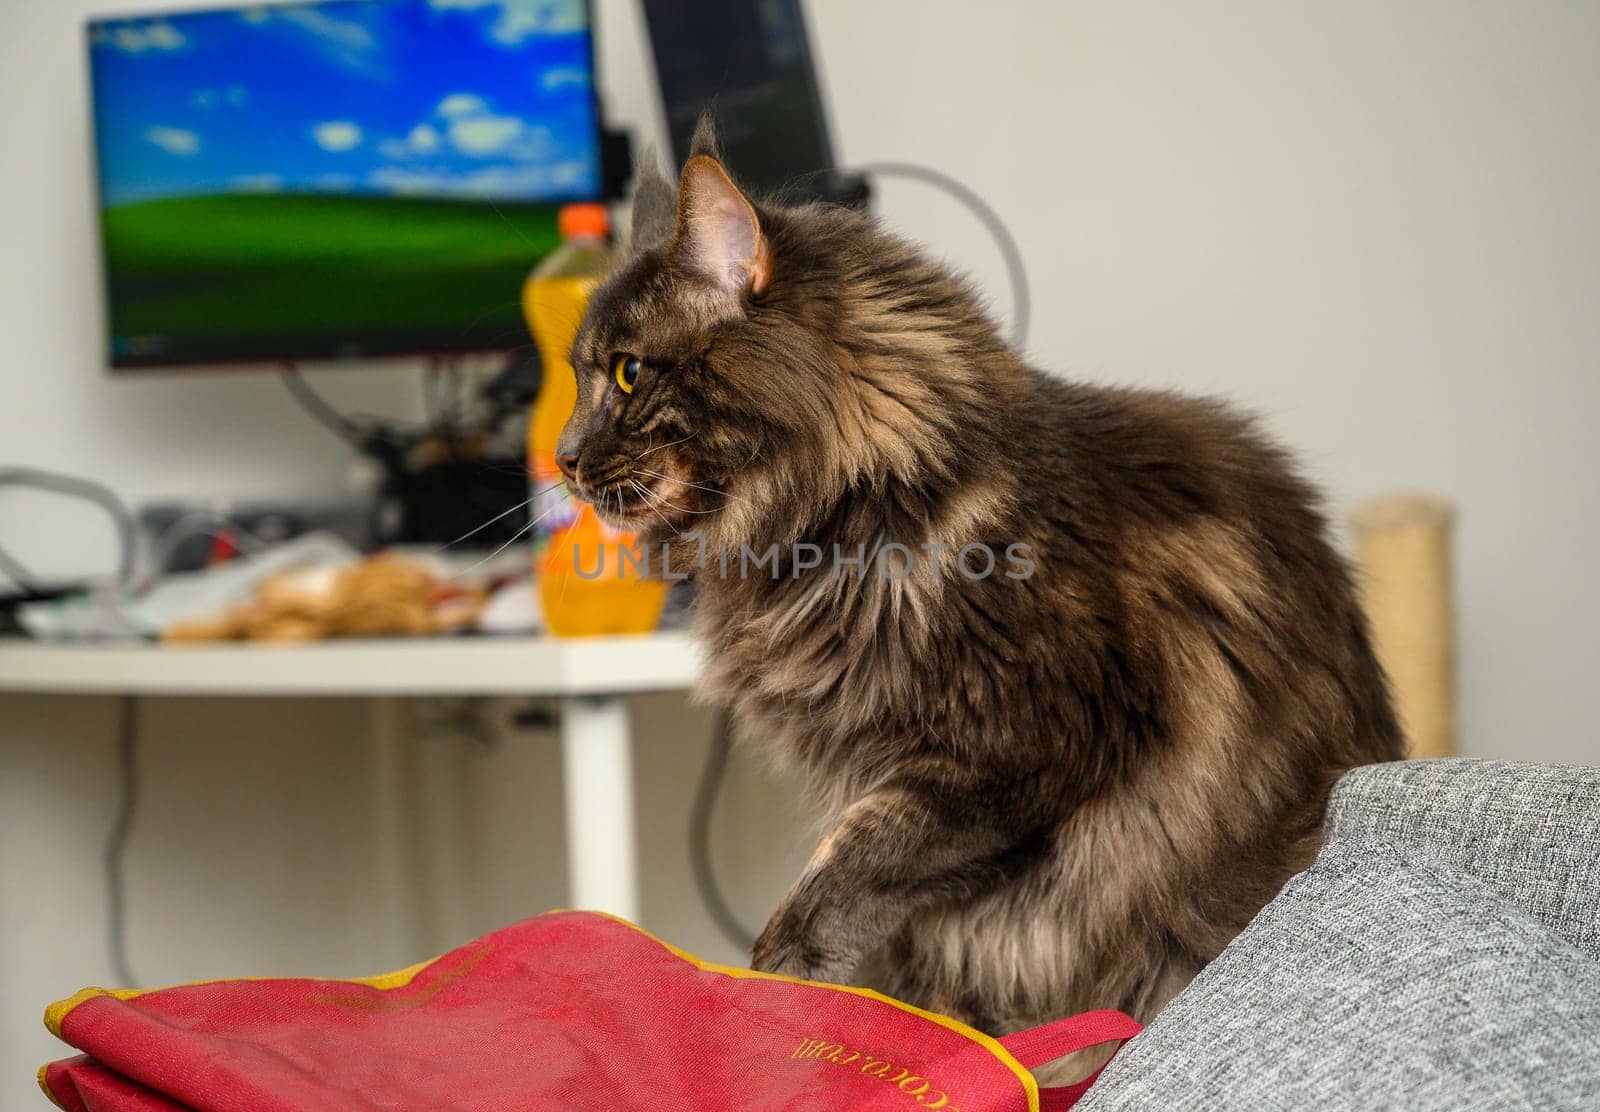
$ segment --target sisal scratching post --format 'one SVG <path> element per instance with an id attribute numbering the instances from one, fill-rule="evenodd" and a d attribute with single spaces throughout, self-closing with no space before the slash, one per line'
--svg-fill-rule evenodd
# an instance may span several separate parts
<path id="1" fill-rule="evenodd" d="M 1371 627 L 1377 655 L 1389 678 L 1410 758 L 1456 756 L 1455 620 L 1453 600 L 1452 505 L 1441 499 L 1422 496 L 1386 496 L 1363 503 L 1352 515 L 1362 598 Z"/>

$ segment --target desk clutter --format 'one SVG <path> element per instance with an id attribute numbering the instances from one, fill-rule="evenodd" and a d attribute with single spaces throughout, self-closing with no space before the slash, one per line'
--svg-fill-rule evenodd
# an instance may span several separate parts
<path id="1" fill-rule="evenodd" d="M 490 604 L 502 590 L 519 590 L 531 599 L 526 553 L 483 563 L 478 556 L 392 550 L 366 556 L 339 535 L 318 531 L 271 543 L 218 544 L 218 554 L 207 567 L 156 576 L 128 585 L 104 584 L 56 599 L 24 604 L 16 613 L 22 631 L 43 640 L 157 640 L 167 643 L 246 641 L 290 643 L 345 637 L 433 636 L 471 631 L 536 632 L 542 627 L 532 600 L 509 616 L 503 601 L 490 616 Z M 491 616 L 501 623 L 493 630 L 484 621 Z"/>
<path id="2" fill-rule="evenodd" d="M 647 584 L 644 608 L 631 601 L 642 588 L 609 576 L 592 582 L 569 576 L 550 595 L 566 621 L 548 623 L 541 600 L 542 570 L 531 566 L 527 547 L 511 547 L 490 556 L 474 550 L 401 547 L 367 555 L 336 534 L 318 531 L 279 542 L 228 550 L 208 567 L 165 575 L 127 589 L 109 585 L 65 597 L 20 605 L 16 616 L 22 631 L 38 639 L 84 641 L 155 640 L 168 644 L 243 642 L 291 644 L 346 638 L 436 637 L 469 634 L 508 635 L 646 632 L 682 626 L 687 603 L 686 588 L 673 593 L 665 606 L 666 584 Z M 534 564 L 549 564 L 550 554 L 542 551 Z"/>
<path id="3" fill-rule="evenodd" d="M 277 573 L 261 581 L 247 600 L 234 604 L 216 616 L 180 620 L 167 625 L 160 634 L 165 643 L 231 641 L 302 642 L 341 637 L 429 636 L 458 633 L 472 628 L 488 600 L 491 587 L 488 583 L 464 585 L 440 576 L 421 562 L 381 553 L 344 566 L 316 566 Z"/>

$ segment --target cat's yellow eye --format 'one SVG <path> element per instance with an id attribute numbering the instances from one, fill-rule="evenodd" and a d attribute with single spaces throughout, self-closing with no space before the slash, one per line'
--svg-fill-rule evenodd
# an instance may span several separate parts
<path id="1" fill-rule="evenodd" d="M 612 373 L 618 387 L 625 393 L 632 393 L 642 368 L 642 362 L 638 357 L 622 353 L 612 356 Z"/>

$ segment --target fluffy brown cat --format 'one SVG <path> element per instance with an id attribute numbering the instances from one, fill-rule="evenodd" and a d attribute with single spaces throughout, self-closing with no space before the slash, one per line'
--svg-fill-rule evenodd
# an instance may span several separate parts
<path id="1" fill-rule="evenodd" d="M 641 532 L 695 578 L 709 694 L 732 708 L 744 733 L 802 772 L 828 833 L 754 947 L 755 968 L 833 982 L 864 982 L 997 1034 L 1089 1008 L 1116 1007 L 1146 1019 L 1212 957 L 1313 853 L 1330 784 L 1348 767 L 1398 757 L 1399 733 L 1345 563 L 1330 546 L 1315 495 L 1248 420 L 1210 400 L 1072 384 L 1032 369 L 1004 340 L 968 285 L 855 210 L 752 202 L 733 183 L 704 124 L 676 191 L 650 169 L 638 189 L 632 254 L 593 296 L 573 350 L 580 397 L 560 450 L 571 487 L 617 526 Z"/>

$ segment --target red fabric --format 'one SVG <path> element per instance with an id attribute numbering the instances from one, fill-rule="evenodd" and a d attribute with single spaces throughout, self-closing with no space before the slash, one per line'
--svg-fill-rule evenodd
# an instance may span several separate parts
<path id="1" fill-rule="evenodd" d="M 1080 1014 L 1046 1025 L 1005 1036 L 998 1040 L 1023 1066 L 1032 1069 L 1073 1052 L 1112 1041 L 1129 1039 L 1142 1030 L 1142 1026 L 1126 1014 L 1112 1010 L 1103 1010 Z M 1071 1085 L 1041 1090 L 1041 1112 L 1061 1112 L 1072 1107 L 1097 1079 L 1104 1064 L 1083 1080 Z"/>
<path id="2" fill-rule="evenodd" d="M 80 1056 L 48 1065 L 43 1079 L 46 1089 L 60 1106 L 72 1112 L 182 1112 L 183 1107 Z"/>
<path id="3" fill-rule="evenodd" d="M 866 993 L 703 966 L 623 922 L 587 913 L 556 912 L 501 930 L 445 955 L 394 987 L 308 979 L 229 981 L 154 990 L 125 999 L 94 994 L 57 1016 L 60 1037 L 88 1056 L 50 1065 L 41 1078 L 52 1099 L 69 1112 L 245 1112 L 427 1110 L 605 1109 L 943 1109 L 947 1112 L 1022 1112 L 1042 1107 L 1018 1058 L 1031 1064 L 1138 1030 L 1131 1020 L 1108 1022 L 1103 1012 L 1007 1038 L 1012 1052 L 968 1029 Z M 1044 1108 L 1061 1108 L 1077 1094 L 1046 1094 Z"/>

